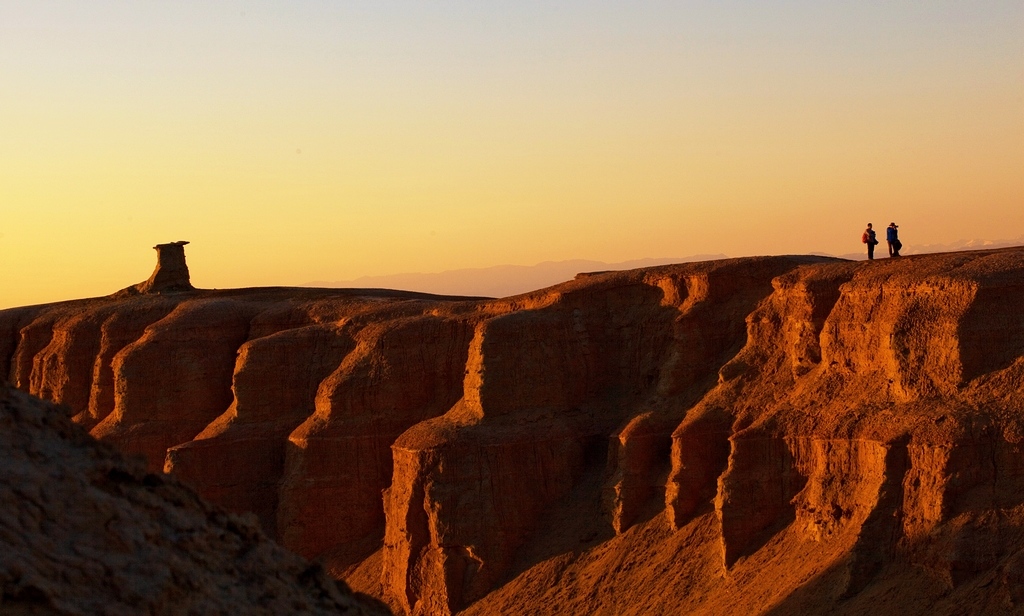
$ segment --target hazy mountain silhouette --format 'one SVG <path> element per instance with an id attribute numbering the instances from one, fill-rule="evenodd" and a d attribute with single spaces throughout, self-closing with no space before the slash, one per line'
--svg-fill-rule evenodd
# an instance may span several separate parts
<path id="1" fill-rule="evenodd" d="M 577 273 L 610 270 L 625 270 L 674 263 L 714 260 L 728 258 L 723 254 L 703 254 L 674 258 L 649 258 L 613 263 L 589 260 L 546 261 L 533 266 L 511 265 L 501 265 L 484 268 L 470 268 L 451 270 L 434 273 L 405 273 L 377 276 L 366 276 L 350 280 L 334 281 L 312 281 L 301 286 L 337 288 L 388 288 L 448 295 L 460 295 L 494 297 L 504 297 L 547 287 L 573 278 Z"/>

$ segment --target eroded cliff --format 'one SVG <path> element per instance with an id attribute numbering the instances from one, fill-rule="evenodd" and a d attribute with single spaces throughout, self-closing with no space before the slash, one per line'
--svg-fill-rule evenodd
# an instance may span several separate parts
<path id="1" fill-rule="evenodd" d="M 1024 248 L 856 263 L 813 257 L 748 258 L 585 275 L 549 289 L 501 300 L 450 298 L 377 290 L 261 289 L 208 292 L 184 287 L 0 312 L 0 366 L 21 389 L 67 405 L 93 434 L 174 474 L 230 510 L 256 512 L 264 529 L 304 556 L 321 558 L 332 572 L 410 614 L 483 613 L 776 613 L 869 611 L 883 601 L 893 609 L 980 613 L 1018 609 L 1024 577 L 1024 424 Z"/>
<path id="2" fill-rule="evenodd" d="M 0 383 L 0 503 L 0 613 L 11 614 L 83 615 L 183 614 L 383 614 L 387 611 L 375 601 L 354 596 L 344 585 L 331 580 L 319 566 L 309 563 L 268 540 L 251 516 L 239 517 L 205 502 L 173 478 L 146 472 L 143 465 L 94 440 L 67 418 L 63 410 Z"/>

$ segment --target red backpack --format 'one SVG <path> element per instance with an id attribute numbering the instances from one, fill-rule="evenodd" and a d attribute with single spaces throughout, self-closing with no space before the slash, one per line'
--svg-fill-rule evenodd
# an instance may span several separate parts
<path id="1" fill-rule="evenodd" d="M 869 236 L 866 230 L 862 235 L 862 243 L 867 244 L 869 240 Z"/>

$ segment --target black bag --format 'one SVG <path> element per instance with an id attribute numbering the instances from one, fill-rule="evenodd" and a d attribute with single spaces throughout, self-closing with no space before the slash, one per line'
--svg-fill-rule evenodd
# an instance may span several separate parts
<path id="1" fill-rule="evenodd" d="M 895 239 L 897 240 L 894 240 L 893 245 L 894 248 L 897 252 L 902 249 L 902 243 L 899 239 Z"/>

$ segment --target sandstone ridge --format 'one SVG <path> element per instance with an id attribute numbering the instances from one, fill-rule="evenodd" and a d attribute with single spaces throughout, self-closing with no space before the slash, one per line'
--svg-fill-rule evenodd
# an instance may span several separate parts
<path id="1" fill-rule="evenodd" d="M 734 259 L 592 274 L 521 296 L 489 300 L 358 289 L 254 289 L 123 296 L 0 311 L 0 368 L 18 388 L 70 407 L 77 422 L 125 452 L 144 455 L 151 471 L 166 470 L 230 510 L 255 512 L 265 530 L 301 555 L 322 559 L 332 573 L 408 614 L 489 613 L 865 613 L 882 608 L 939 613 L 999 613 L 1024 606 L 1024 340 L 1024 248 L 860 262 L 801 256 Z"/>

